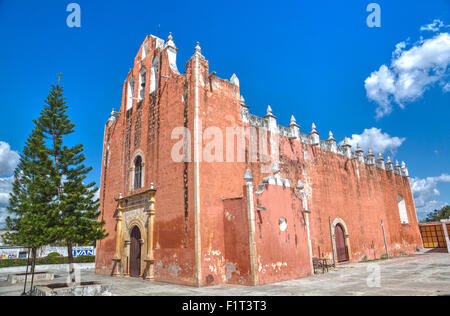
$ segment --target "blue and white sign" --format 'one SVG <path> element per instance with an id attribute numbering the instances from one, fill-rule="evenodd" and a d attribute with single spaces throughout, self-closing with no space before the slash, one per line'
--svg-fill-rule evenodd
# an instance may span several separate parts
<path id="1" fill-rule="evenodd" d="M 89 256 L 95 256 L 95 251 L 94 247 L 74 247 L 73 250 L 73 255 L 74 257 Z"/>

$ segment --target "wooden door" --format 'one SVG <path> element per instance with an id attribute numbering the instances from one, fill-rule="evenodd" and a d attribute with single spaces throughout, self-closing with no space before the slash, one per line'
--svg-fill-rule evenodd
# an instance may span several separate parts
<path id="1" fill-rule="evenodd" d="M 130 276 L 133 277 L 140 277 L 141 263 L 141 244 L 140 242 L 141 238 L 141 234 L 139 229 L 136 225 L 136 227 L 134 227 L 131 233 L 130 254 Z"/>
<path id="2" fill-rule="evenodd" d="M 340 262 L 348 261 L 349 259 L 348 254 L 348 250 L 345 241 L 345 235 L 344 230 L 341 225 L 337 224 L 335 228 L 335 238 L 337 257 L 337 261 Z"/>

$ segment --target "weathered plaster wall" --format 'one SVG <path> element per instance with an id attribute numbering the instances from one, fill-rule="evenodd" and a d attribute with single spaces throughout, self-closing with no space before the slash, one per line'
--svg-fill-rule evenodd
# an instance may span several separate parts
<path id="1" fill-rule="evenodd" d="M 285 280 L 294 279 L 311 275 L 311 262 L 309 254 L 308 243 L 305 218 L 306 214 L 302 213 L 302 208 L 301 201 L 295 195 L 294 189 L 281 186 L 271 185 L 266 185 L 264 191 L 260 194 L 255 194 L 255 200 L 258 207 L 266 209 L 262 211 L 257 211 L 256 222 L 256 239 L 257 243 L 258 273 L 259 284 L 263 284 Z M 283 227 L 284 231 L 280 228 L 280 219 L 283 218 L 287 221 L 287 228 Z"/>
<path id="2" fill-rule="evenodd" d="M 355 261 L 379 258 L 386 253 L 385 249 L 381 226 L 381 219 L 384 223 L 389 250 L 389 254 L 394 256 L 414 252 L 421 244 L 410 186 L 409 179 L 385 170 L 322 149 L 317 146 L 302 143 L 282 137 L 280 144 L 281 148 L 281 174 L 295 183 L 300 179 L 305 185 L 308 199 L 308 207 L 311 212 L 311 230 L 313 255 L 317 257 L 332 257 L 329 216 L 333 222 L 337 219 L 342 219 L 348 229 L 350 244 L 350 260 Z M 397 203 L 397 198 L 399 194 L 404 197 L 408 214 L 409 224 L 401 224 Z"/>
<path id="3" fill-rule="evenodd" d="M 222 284 L 230 281 L 228 276 L 233 265 L 238 265 L 238 263 L 225 256 L 226 248 L 229 243 L 224 233 L 224 226 L 229 224 L 225 219 L 223 199 L 239 197 L 243 195 L 242 186 L 242 176 L 245 170 L 245 162 L 226 163 L 226 128 L 240 126 L 240 105 L 239 100 L 240 96 L 239 87 L 225 80 L 209 75 L 208 63 L 201 63 L 199 96 L 200 118 L 202 125 L 201 133 L 211 137 L 202 138 L 203 162 L 200 163 L 200 196 L 202 260 L 202 281 L 204 285 Z M 215 156 L 214 162 L 209 162 L 204 160 L 209 156 Z M 236 240 L 240 243 L 248 242 L 248 234 L 244 240 Z M 223 154 L 222 159 L 218 155 L 221 150 Z M 210 134 L 204 132 L 210 130 Z M 236 229 L 242 229 L 239 225 Z"/>
<path id="4" fill-rule="evenodd" d="M 249 245 L 249 234 L 246 199 L 242 198 L 238 198 L 234 199 L 227 199 L 223 201 L 224 209 L 224 229 L 225 251 L 225 256 L 226 260 L 224 270 L 224 282 L 230 284 L 247 285 L 251 285 L 251 271 Z"/>
<path id="5" fill-rule="evenodd" d="M 413 253 L 418 248 L 422 246 L 410 185 L 409 178 L 344 156 L 298 140 L 280 137 L 280 177 L 288 179 L 293 187 L 300 180 L 305 186 L 307 207 L 311 212 L 310 221 L 312 252 L 314 257 L 322 257 L 333 258 L 329 219 L 331 217 L 333 232 L 336 223 L 341 222 L 347 229 L 350 260 L 355 261 L 378 259 L 386 255 L 386 251 L 381 224 L 382 220 L 384 224 L 389 255 L 394 256 Z M 405 200 L 409 224 L 401 224 L 397 201 L 397 195 L 402 195 Z M 260 184 L 267 175 L 260 172 L 260 165 L 249 165 L 254 177 L 254 185 Z M 275 202 L 271 212 L 277 213 L 283 208 Z M 274 195 L 273 200 L 278 200 Z"/>

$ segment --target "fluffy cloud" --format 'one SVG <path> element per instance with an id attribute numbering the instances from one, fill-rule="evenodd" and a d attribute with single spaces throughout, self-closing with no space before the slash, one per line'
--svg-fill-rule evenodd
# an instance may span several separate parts
<path id="1" fill-rule="evenodd" d="M 19 161 L 19 154 L 15 151 L 11 150 L 10 144 L 0 141 L 0 176 L 8 175 L 6 177 L 0 177 L 0 229 L 4 226 L 5 220 L 8 215 L 7 208 L 9 200 L 9 195 L 12 189 L 13 177 L 9 175 L 11 175 L 16 167 Z"/>
<path id="2" fill-rule="evenodd" d="M 391 70 L 386 66 L 382 65 L 378 71 L 372 73 L 370 77 L 365 80 L 365 86 L 368 98 L 374 101 L 378 104 L 378 108 L 376 110 L 377 117 L 381 117 L 389 114 L 392 112 L 391 97 L 395 92 L 395 76 Z"/>
<path id="3" fill-rule="evenodd" d="M 445 28 L 450 27 L 449 25 L 444 25 L 444 24 L 441 20 L 437 19 L 436 18 L 433 22 L 420 28 L 420 31 L 427 31 L 436 32 L 440 30 L 441 28 Z"/>
<path id="4" fill-rule="evenodd" d="M 362 134 L 353 134 L 349 141 L 350 145 L 355 149 L 357 144 L 359 143 L 363 150 L 368 150 L 370 147 L 374 153 L 384 153 L 389 151 L 393 154 L 395 154 L 398 148 L 402 145 L 406 138 L 392 137 L 387 133 L 383 133 L 381 129 L 373 127 L 369 129 L 365 129 Z M 339 143 L 342 145 L 343 142 Z"/>
<path id="5" fill-rule="evenodd" d="M 440 194 L 440 193 L 437 187 L 438 183 L 450 183 L 450 174 L 443 174 L 437 177 L 428 177 L 424 179 L 416 178 L 411 178 L 411 186 L 417 213 L 418 213 L 419 218 L 424 218 L 429 213 L 435 210 L 435 209 L 439 209 L 449 204 L 448 202 L 440 201 L 436 199 Z"/>
<path id="6" fill-rule="evenodd" d="M 9 193 L 11 192 L 12 188 L 13 177 L 8 177 L 4 178 L 0 178 L 0 206 L 3 205 L 8 204 L 9 198 Z"/>
<path id="7" fill-rule="evenodd" d="M 8 213 L 6 208 L 8 204 L 9 200 L 9 193 L 10 193 L 12 189 L 13 177 L 7 177 L 3 178 L 0 178 L 0 229 L 4 226 L 6 217 L 8 216 Z"/>
<path id="8" fill-rule="evenodd" d="M 450 88 L 448 87 L 450 56 L 450 33 L 440 33 L 434 37 L 426 40 L 422 39 L 410 48 L 406 50 L 407 44 L 404 42 L 398 43 L 394 52 L 391 64 L 390 66 L 382 65 L 378 70 L 373 72 L 365 81 L 365 87 L 368 98 L 377 103 L 376 116 L 378 118 L 388 115 L 392 112 L 392 104 L 395 103 L 403 108 L 405 103 L 412 102 L 421 97 L 428 88 L 437 83 L 441 86 L 444 92 L 448 92 Z"/>
<path id="9" fill-rule="evenodd" d="M 98 189 L 95 193 L 94 198 L 92 199 L 96 200 L 100 198 L 100 189 Z"/>
<path id="10" fill-rule="evenodd" d="M 19 161 L 19 154 L 15 151 L 11 150 L 10 144 L 0 141 L 0 176 L 5 175 L 9 175 L 13 172 Z"/>
<path id="11" fill-rule="evenodd" d="M 4 228 L 5 226 L 6 221 L 6 217 L 9 215 L 7 210 L 6 207 L 0 207 L 0 230 Z M 0 242 L 1 244 L 1 240 Z"/>
<path id="12" fill-rule="evenodd" d="M 450 92 L 450 83 L 445 83 L 447 84 L 444 84 L 442 88 L 444 92 Z"/>

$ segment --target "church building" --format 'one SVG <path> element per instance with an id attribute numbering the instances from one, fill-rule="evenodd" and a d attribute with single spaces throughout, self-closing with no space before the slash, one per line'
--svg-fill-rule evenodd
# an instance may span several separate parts
<path id="1" fill-rule="evenodd" d="M 369 150 L 365 153 L 359 146 L 353 151 L 348 139 L 339 145 L 330 131 L 325 139 L 319 138 L 320 127 L 303 128 L 292 115 L 289 127 L 277 124 L 276 107 L 268 107 L 266 117 L 253 116 L 242 94 L 238 77 L 234 75 L 228 80 L 220 78 L 212 72 L 198 42 L 183 74 L 177 68 L 177 48 L 170 34 L 166 41 L 154 36 L 146 37 L 123 84 L 121 105 L 118 112 L 113 111 L 105 125 L 100 196 L 101 219 L 105 219 L 108 238 L 97 242 L 96 273 L 194 286 L 208 286 L 220 284 L 259 285 L 313 275 L 313 258 L 326 259 L 334 265 L 410 254 L 423 247 L 406 166 Z"/>

